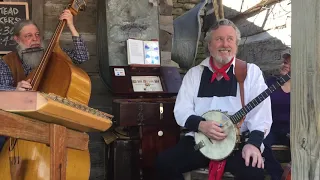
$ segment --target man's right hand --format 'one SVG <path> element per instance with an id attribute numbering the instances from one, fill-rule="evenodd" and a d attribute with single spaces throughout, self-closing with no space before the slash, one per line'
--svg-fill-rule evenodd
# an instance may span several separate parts
<path id="1" fill-rule="evenodd" d="M 30 85 L 31 79 L 26 80 L 28 81 L 21 80 L 23 81 L 18 82 L 16 89 L 16 91 L 26 91 L 32 88 L 31 83 Z"/>
<path id="2" fill-rule="evenodd" d="M 227 136 L 224 132 L 222 128 L 218 126 L 220 125 L 219 124 L 214 122 L 215 121 L 202 121 L 199 123 L 199 127 L 198 129 L 209 138 L 211 139 L 218 140 L 222 140 L 226 138 Z"/>

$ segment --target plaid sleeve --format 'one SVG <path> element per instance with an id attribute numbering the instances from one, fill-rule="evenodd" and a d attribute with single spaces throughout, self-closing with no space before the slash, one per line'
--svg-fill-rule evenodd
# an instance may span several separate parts
<path id="1" fill-rule="evenodd" d="M 0 58 L 0 91 L 9 91 L 17 89 L 13 86 L 14 82 L 11 71 L 10 70 L 6 63 Z"/>
<path id="2" fill-rule="evenodd" d="M 63 50 L 65 51 L 75 64 L 80 64 L 88 60 L 89 60 L 89 53 L 87 48 L 81 36 L 77 37 L 78 36 L 72 36 L 73 43 L 74 45 L 74 49 L 68 49 L 64 48 Z"/>

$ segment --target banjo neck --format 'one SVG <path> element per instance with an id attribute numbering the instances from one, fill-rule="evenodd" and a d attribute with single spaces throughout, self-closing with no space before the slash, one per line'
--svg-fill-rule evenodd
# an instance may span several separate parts
<path id="1" fill-rule="evenodd" d="M 277 81 L 260 94 L 241 109 L 234 114 L 235 115 L 230 116 L 230 119 L 234 125 L 241 121 L 241 119 L 253 109 L 257 106 L 268 97 L 276 90 L 280 87 L 291 78 L 290 73 L 291 75 L 290 71 L 289 73 L 285 75 L 280 77 Z"/>

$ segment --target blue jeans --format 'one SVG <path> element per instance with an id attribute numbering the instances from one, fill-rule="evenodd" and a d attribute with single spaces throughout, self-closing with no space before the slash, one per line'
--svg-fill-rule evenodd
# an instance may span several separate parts
<path id="1" fill-rule="evenodd" d="M 268 135 L 263 142 L 265 146 L 265 148 L 262 155 L 264 157 L 265 161 L 265 168 L 270 176 L 272 180 L 280 180 L 284 170 L 283 169 L 281 165 L 276 159 L 272 151 L 272 145 L 276 144 L 279 145 L 283 145 L 290 146 L 290 140 L 287 136 L 287 132 L 281 131 L 271 131 Z"/>

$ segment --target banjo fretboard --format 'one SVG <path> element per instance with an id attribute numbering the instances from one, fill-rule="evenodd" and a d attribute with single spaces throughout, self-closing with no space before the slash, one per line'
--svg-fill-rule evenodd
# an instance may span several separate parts
<path id="1" fill-rule="evenodd" d="M 280 77 L 276 82 L 267 89 L 260 94 L 255 98 L 252 100 L 245 106 L 230 117 L 231 121 L 235 124 L 239 122 L 244 116 L 257 106 L 268 97 L 276 90 L 280 87 L 291 78 L 290 73 Z"/>

